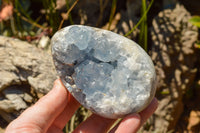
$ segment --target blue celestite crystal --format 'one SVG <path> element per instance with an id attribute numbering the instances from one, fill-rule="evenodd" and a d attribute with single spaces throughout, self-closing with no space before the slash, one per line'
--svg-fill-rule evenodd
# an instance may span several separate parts
<path id="1" fill-rule="evenodd" d="M 51 41 L 52 47 L 52 53 L 56 69 L 63 83 L 69 91 L 81 104 L 95 113 L 108 118 L 118 118 L 134 112 L 138 112 L 144 109 L 151 101 L 155 93 L 155 89 L 156 76 L 154 66 L 150 58 L 140 46 L 134 42 L 124 37 L 112 32 L 87 26 L 73 25 L 65 28 L 57 32 L 53 37 Z"/>

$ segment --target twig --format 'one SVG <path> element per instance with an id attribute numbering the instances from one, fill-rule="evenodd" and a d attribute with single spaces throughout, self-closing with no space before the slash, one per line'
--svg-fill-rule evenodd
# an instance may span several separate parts
<path id="1" fill-rule="evenodd" d="M 68 13 L 64 13 L 63 12 L 62 17 L 63 18 L 60 24 L 58 29 L 60 30 L 65 20 L 67 20 L 69 16 L 69 14 L 71 11 L 75 6 L 77 4 L 79 0 L 76 0 L 67 12 Z"/>
<path id="2" fill-rule="evenodd" d="M 16 12 L 16 13 L 20 18 L 21 16 L 21 19 L 39 28 L 45 30 L 46 28 L 41 25 L 37 24 L 37 23 L 30 20 L 20 14 L 20 12 L 19 12 L 15 9 L 14 8 L 14 12 Z"/>
<path id="3" fill-rule="evenodd" d="M 75 22 L 73 22 L 71 13 L 69 13 L 69 20 L 72 26 L 74 23 Z M 69 0 L 65 0 L 66 2 L 66 7 L 68 11 L 69 9 Z"/>

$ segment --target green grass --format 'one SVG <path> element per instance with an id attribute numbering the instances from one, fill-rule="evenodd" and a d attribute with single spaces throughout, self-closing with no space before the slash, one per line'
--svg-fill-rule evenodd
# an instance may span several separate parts
<path id="1" fill-rule="evenodd" d="M 147 10 L 146 6 L 147 6 L 146 0 L 142 0 L 142 7 L 141 14 L 145 14 L 144 16 L 144 18 L 142 22 L 141 23 L 140 27 L 140 31 L 138 43 L 143 47 L 146 52 L 148 48 L 147 49 L 148 44 L 147 41 L 148 37 L 147 39 L 148 32 L 147 17 L 147 13 L 146 15 L 145 12 Z"/>
<path id="2" fill-rule="evenodd" d="M 147 41 L 148 40 L 147 33 L 148 32 L 147 29 L 148 29 L 147 24 L 147 14 L 149 11 L 154 1 L 155 0 L 151 0 L 150 4 L 149 5 L 147 9 L 146 6 L 146 0 L 142 0 L 142 10 L 141 14 L 142 14 L 140 19 L 136 25 L 127 33 L 125 35 L 126 37 L 130 35 L 139 25 L 140 27 L 139 42 L 139 43 L 145 50 L 146 52 L 147 50 L 147 46 L 148 48 Z"/>
<path id="3" fill-rule="evenodd" d="M 25 40 L 29 37 L 33 37 L 48 29 L 53 32 L 49 33 L 50 36 L 54 34 L 55 32 L 59 30 L 59 26 L 62 26 L 62 18 L 59 13 L 56 9 L 56 0 L 48 0 L 36 1 L 40 3 L 37 4 L 42 4 L 42 10 L 44 11 L 43 14 L 38 14 L 38 18 L 34 20 L 31 16 L 32 12 L 30 8 L 32 0 L 15 0 L 13 4 L 14 5 L 13 16 L 7 21 L 1 21 L 0 24 L 0 34 L 6 36 L 11 36 Z M 73 8 L 75 5 L 70 6 L 69 4 L 69 0 L 65 0 L 66 2 L 66 6 L 68 18 L 63 20 L 64 21 L 68 21 L 71 23 L 69 24 L 74 24 L 72 17 L 70 13 Z M 75 0 L 76 4 L 77 4 L 78 0 Z M 1 5 L 2 1 L 0 1 Z"/>
<path id="4" fill-rule="evenodd" d="M 45 10 L 45 16 L 48 23 L 52 29 L 53 33 L 55 33 L 58 29 L 61 19 L 59 14 L 57 10 L 55 9 L 56 7 L 56 0 L 42 0 L 43 5 Z"/>
<path id="5" fill-rule="evenodd" d="M 110 30 L 111 23 L 115 14 L 117 6 L 117 0 L 113 0 L 112 3 L 111 11 L 109 19 L 109 23 L 108 30 Z"/>
<path id="6" fill-rule="evenodd" d="M 69 20 L 71 25 L 75 24 L 74 23 L 70 12 L 69 15 Z M 69 0 L 65 0 L 66 2 L 66 7 L 69 12 L 70 7 L 69 6 Z"/>
<path id="7" fill-rule="evenodd" d="M 196 27 L 200 28 L 200 16 L 193 16 L 190 20 L 189 18 L 189 22 L 195 26 L 198 26 Z M 200 49 L 200 40 L 197 40 L 197 41 L 195 45 L 196 48 Z"/>
<path id="8" fill-rule="evenodd" d="M 189 18 L 189 22 L 198 27 L 199 29 L 200 27 L 200 16 L 193 16 L 190 20 Z"/>
<path id="9" fill-rule="evenodd" d="M 67 0 L 66 5 L 66 6 L 68 10 L 67 11 L 67 13 L 66 13 L 62 16 L 63 18 L 59 25 L 58 29 L 59 31 L 62 27 L 65 20 L 68 20 L 69 17 L 70 22 L 73 23 L 71 15 L 71 13 L 70 13 L 74 7 L 75 7 L 79 0 L 76 0 L 70 8 L 68 9 L 68 4 L 69 4 Z M 70 19 L 71 16 L 71 21 Z"/>

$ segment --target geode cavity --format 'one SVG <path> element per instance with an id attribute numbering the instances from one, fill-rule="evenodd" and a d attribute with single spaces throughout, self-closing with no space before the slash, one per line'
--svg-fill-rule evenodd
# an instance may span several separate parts
<path id="1" fill-rule="evenodd" d="M 66 27 L 56 33 L 51 40 L 52 46 L 52 53 L 56 69 L 64 85 L 69 91 L 83 106 L 104 117 L 111 118 L 118 118 L 134 112 L 138 112 L 144 109 L 151 101 L 155 92 L 155 84 L 156 76 L 154 66 L 150 58 L 140 46 L 134 42 L 122 36 L 112 32 L 87 26 L 74 25 L 72 26 Z"/>

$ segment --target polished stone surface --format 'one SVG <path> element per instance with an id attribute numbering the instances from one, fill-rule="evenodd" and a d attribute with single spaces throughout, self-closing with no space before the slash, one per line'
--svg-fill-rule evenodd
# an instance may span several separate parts
<path id="1" fill-rule="evenodd" d="M 156 87 L 156 76 L 154 66 L 150 58 L 144 50 L 136 43 L 122 36 L 112 32 L 87 26 L 74 25 L 72 26 L 66 27 L 56 33 L 51 40 L 52 48 L 52 53 L 56 69 L 63 83 L 69 91 L 83 106 L 104 117 L 111 118 L 118 118 L 134 112 L 138 112 L 144 109 L 151 101 L 154 95 Z"/>

